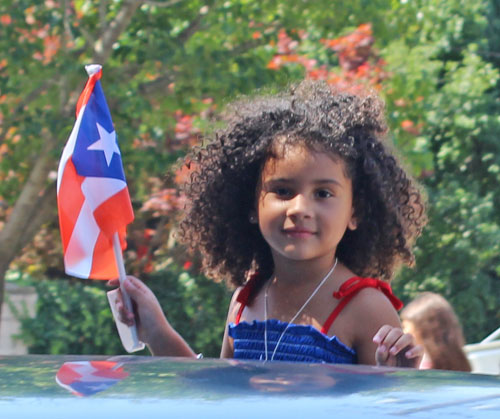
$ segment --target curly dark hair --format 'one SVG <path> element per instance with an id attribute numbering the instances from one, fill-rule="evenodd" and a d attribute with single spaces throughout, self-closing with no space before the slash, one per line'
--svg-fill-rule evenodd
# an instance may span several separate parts
<path id="1" fill-rule="evenodd" d="M 180 240 L 201 252 L 204 271 L 208 276 L 218 279 L 228 279 L 233 285 L 242 285 L 250 272 L 257 270 L 264 276 L 272 275 L 273 265 L 270 248 L 259 231 L 258 225 L 250 223 L 249 216 L 255 205 L 256 193 L 261 171 L 266 161 L 276 154 L 276 142 L 284 138 L 287 145 L 301 144 L 314 151 L 327 152 L 344 160 L 347 173 L 352 182 L 354 214 L 358 224 L 356 230 L 347 230 L 337 248 L 337 258 L 356 274 L 390 280 L 400 264 L 412 265 L 414 261 L 412 247 L 426 222 L 424 200 L 418 186 L 402 168 L 385 143 L 386 124 L 384 118 L 384 105 L 376 95 L 357 95 L 335 91 L 324 82 L 305 81 L 280 94 L 255 97 L 237 101 L 224 116 L 226 127 L 215 132 L 213 139 L 187 156 L 186 162 L 193 165 L 190 179 L 185 186 L 188 205 L 180 226 Z"/>

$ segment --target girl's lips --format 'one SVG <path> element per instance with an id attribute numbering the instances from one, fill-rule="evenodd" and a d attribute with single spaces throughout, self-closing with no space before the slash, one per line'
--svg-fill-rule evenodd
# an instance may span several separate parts
<path id="1" fill-rule="evenodd" d="M 316 234 L 312 231 L 304 229 L 285 229 L 284 232 L 287 235 L 293 237 L 299 237 L 297 238 L 304 237 L 308 237 L 313 235 Z"/>

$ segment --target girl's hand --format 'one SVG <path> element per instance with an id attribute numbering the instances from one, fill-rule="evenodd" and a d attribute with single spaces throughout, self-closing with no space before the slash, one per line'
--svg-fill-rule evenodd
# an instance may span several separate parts
<path id="1" fill-rule="evenodd" d="M 122 296 L 121 289 L 118 295 L 116 304 L 116 308 L 120 316 L 120 320 L 124 323 L 130 326 L 135 323 L 137 327 L 139 339 L 148 344 L 151 339 L 151 335 L 158 325 L 166 320 L 157 298 L 149 288 L 139 279 L 128 275 L 123 285 L 126 291 L 129 295 L 132 301 L 134 312 L 128 312 Z M 108 282 L 108 286 L 119 286 L 119 281 L 115 279 Z"/>
<path id="2" fill-rule="evenodd" d="M 134 312 L 128 311 L 124 303 L 121 292 L 117 295 L 116 308 L 120 315 L 120 320 L 128 325 L 136 324 L 139 338 L 142 342 L 146 343 L 153 355 L 178 356 L 182 356 L 195 357 L 194 353 L 179 334 L 174 330 L 167 320 L 156 297 L 150 289 L 140 280 L 132 276 L 128 276 L 123 284 L 125 290 L 129 295 L 132 301 Z M 119 286 L 118 279 L 107 282 L 109 286 Z"/>
<path id="3" fill-rule="evenodd" d="M 404 332 L 401 328 L 388 325 L 383 325 L 373 338 L 373 342 L 378 345 L 375 355 L 377 365 L 382 365 L 400 367 L 418 368 L 424 351 L 422 346 L 416 344 L 413 335 Z"/>

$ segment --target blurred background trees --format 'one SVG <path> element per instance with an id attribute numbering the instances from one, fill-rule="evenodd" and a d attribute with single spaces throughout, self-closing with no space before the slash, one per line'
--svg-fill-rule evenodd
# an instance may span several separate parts
<path id="1" fill-rule="evenodd" d="M 393 284 L 397 294 L 408 300 L 424 289 L 439 292 L 452 302 L 463 323 L 468 342 L 479 340 L 500 325 L 500 218 L 499 205 L 500 155 L 499 76 L 500 54 L 500 4 L 494 0 L 356 0 L 341 2 L 296 0 L 259 2 L 243 0 L 211 1 L 66 0 L 37 2 L 5 0 L 0 4 L 0 267 L 0 297 L 3 301 L 4 280 L 35 283 L 40 298 L 36 319 L 24 319 L 22 337 L 36 353 L 115 353 L 120 351 L 101 283 L 71 279 L 64 275 L 56 211 L 54 182 L 57 162 L 74 121 L 75 102 L 87 78 L 83 66 L 94 61 L 104 65 L 102 82 L 116 128 L 137 219 L 129 229 L 129 247 L 125 254 L 128 272 L 138 275 L 158 292 L 170 319 L 198 350 L 217 357 L 229 291 L 199 275 L 198 255 L 188 255 L 175 241 L 176 218 L 184 202 L 178 186 L 186 175 L 175 162 L 213 126 L 218 113 L 229 100 L 260 88 L 277 89 L 307 76 L 356 90 L 375 89 L 386 100 L 391 136 L 402 159 L 427 190 L 431 222 L 417 245 L 417 268 L 400 271 Z"/>

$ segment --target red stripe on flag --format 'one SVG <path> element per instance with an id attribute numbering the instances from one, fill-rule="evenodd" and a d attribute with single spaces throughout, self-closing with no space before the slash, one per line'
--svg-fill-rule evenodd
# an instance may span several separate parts
<path id="1" fill-rule="evenodd" d="M 129 373 L 125 371 L 121 365 L 120 367 L 118 362 L 102 361 L 90 361 L 90 365 L 98 370 L 92 374 L 97 377 L 101 377 L 120 380 L 129 376 Z"/>
<path id="2" fill-rule="evenodd" d="M 94 217 L 101 230 L 111 239 L 115 232 L 124 230 L 127 225 L 133 221 L 134 217 L 133 211 L 129 195 L 128 188 L 124 187 L 123 189 L 103 202 L 99 207 L 94 210 Z M 123 239 L 123 235 L 119 238 Z"/>
<path id="3" fill-rule="evenodd" d="M 57 373 L 57 377 L 61 383 L 65 384 L 69 384 L 81 378 L 83 376 L 73 369 L 71 365 L 64 363 L 60 368 Z"/>
<path id="4" fill-rule="evenodd" d="M 118 278 L 119 274 L 113 249 L 112 241 L 101 231 L 96 242 L 93 253 L 92 266 L 89 278 L 100 280 L 106 280 L 114 278 Z"/>
<path id="5" fill-rule="evenodd" d="M 73 232 L 73 230 L 81 210 L 81 208 L 85 200 L 85 198 L 81 190 L 81 185 L 85 178 L 77 174 L 75 167 L 71 159 L 68 159 L 65 166 L 59 190 L 58 208 L 61 234 L 64 252 L 66 252 L 67 247 Z"/>
<path id="6" fill-rule="evenodd" d="M 94 89 L 96 81 L 100 79 L 102 75 L 102 70 L 99 70 L 98 72 L 90 76 L 86 83 L 86 84 L 78 100 L 76 108 L 76 117 L 78 118 L 79 113 L 82 106 L 86 105 Z"/>

